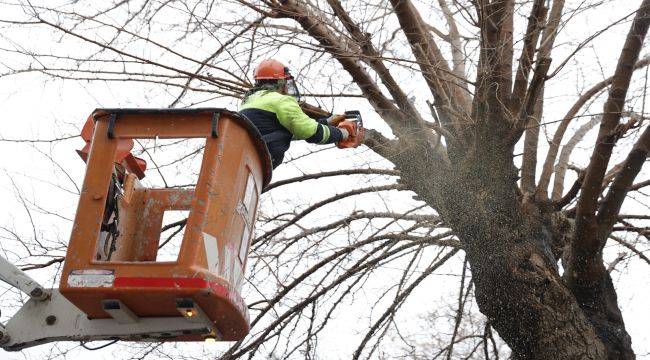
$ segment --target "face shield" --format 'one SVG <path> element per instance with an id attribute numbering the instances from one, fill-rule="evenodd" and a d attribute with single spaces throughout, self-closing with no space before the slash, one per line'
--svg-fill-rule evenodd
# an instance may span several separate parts
<path id="1" fill-rule="evenodd" d="M 294 78 L 289 73 L 288 69 L 285 68 L 285 72 L 287 75 L 286 81 L 286 85 L 287 95 L 293 96 L 297 101 L 300 101 L 300 94 L 296 83 Z"/>

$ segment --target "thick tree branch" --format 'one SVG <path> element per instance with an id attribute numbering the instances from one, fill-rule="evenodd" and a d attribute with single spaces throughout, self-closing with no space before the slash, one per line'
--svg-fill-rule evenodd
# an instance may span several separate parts
<path id="1" fill-rule="evenodd" d="M 622 205 L 633 182 L 646 160 L 650 151 L 650 126 L 647 126 L 645 130 L 624 162 L 621 169 L 617 174 L 612 183 L 606 196 L 600 205 L 598 212 L 597 219 L 601 236 L 608 236 L 617 219 Z"/>
<path id="2" fill-rule="evenodd" d="M 525 95 L 521 102 L 522 106 L 517 113 L 517 117 L 514 122 L 513 131 L 510 136 L 513 143 L 517 141 L 525 128 L 529 118 L 534 111 L 538 96 L 542 96 L 542 92 L 551 63 L 551 53 L 559 28 L 561 21 L 562 11 L 564 7 L 565 0 L 554 0 L 549 17 L 548 21 L 543 32 L 533 75 Z"/>
<path id="3" fill-rule="evenodd" d="M 562 196 L 564 189 L 564 182 L 566 171 L 567 170 L 571 154 L 577 145 L 591 129 L 601 122 L 602 116 L 595 116 L 590 119 L 590 121 L 584 124 L 578 129 L 567 143 L 562 149 L 557 165 L 555 167 L 554 184 L 551 199 L 554 201 L 558 201 Z"/>
<path id="4" fill-rule="evenodd" d="M 352 77 L 368 100 L 373 106 L 377 112 L 383 116 L 390 124 L 398 129 L 402 128 L 400 121 L 399 111 L 391 101 L 385 97 L 370 75 L 357 63 L 355 54 L 351 54 L 340 46 L 340 40 L 333 33 L 318 17 L 312 16 L 308 8 L 302 3 L 292 0 L 284 0 L 281 5 L 276 6 L 275 10 L 285 16 L 293 19 L 300 24 L 305 31 L 320 43 L 324 50 L 332 55 Z"/>
<path id="5" fill-rule="evenodd" d="M 563 137 L 570 123 L 576 116 L 579 110 L 592 98 L 610 85 L 614 79 L 614 75 L 596 84 L 589 89 L 582 95 L 578 99 L 563 118 L 554 135 L 549 147 L 543 167 L 541 176 L 537 188 L 537 197 L 544 199 L 548 197 L 547 193 L 555 162 Z M 635 63 L 634 70 L 643 68 L 650 64 L 650 56 L 649 56 Z"/>
<path id="6" fill-rule="evenodd" d="M 604 107 L 604 113 L 595 146 L 582 185 L 576 208 L 576 223 L 573 239 L 568 248 L 565 265 L 564 280 L 583 311 L 595 328 L 599 338 L 603 341 L 608 358 L 627 359 L 634 358 L 630 337 L 626 331 L 611 277 L 604 265 L 602 250 L 607 239 L 610 219 L 617 217 L 622 201 L 620 197 L 632 183 L 634 177 L 640 168 L 639 157 L 645 161 L 650 134 L 647 130 L 641 138 L 641 146 L 636 146 L 630 155 L 630 169 L 621 176 L 613 193 L 606 200 L 610 207 L 601 207 L 601 212 L 596 216 L 596 210 L 603 180 L 614 146 L 621 133 L 618 128 L 621 114 L 633 72 L 633 67 L 637 60 L 650 24 L 650 0 L 643 0 L 629 31 L 619 59 L 609 95 Z"/>
<path id="7" fill-rule="evenodd" d="M 523 191 L 526 192 L 533 193 L 535 189 L 536 172 L 537 164 L 537 157 L 540 127 L 540 123 L 542 118 L 543 108 L 543 88 L 542 92 L 538 98 L 534 113 L 529 120 L 528 126 L 525 132 L 524 143 L 524 149 L 522 161 L 521 176 L 521 186 Z"/>
<path id="8" fill-rule="evenodd" d="M 597 236 L 596 211 L 598 197 L 601 191 L 601 186 L 618 133 L 616 128 L 620 120 L 627 92 L 633 72 L 633 66 L 637 60 L 650 23 L 650 0 L 644 0 L 641 5 L 628 34 L 614 76 L 609 96 L 604 106 L 604 113 L 595 147 L 592 154 L 581 189 L 576 211 L 576 235 L 571 245 L 572 261 L 577 278 L 582 278 L 586 281 L 593 280 L 592 276 L 599 276 L 594 270 L 595 262 L 602 263 L 599 257 L 594 257 L 601 247 L 603 240 L 601 236 Z"/>
<path id="9" fill-rule="evenodd" d="M 547 9 L 544 4 L 544 0 L 535 0 L 530 14 L 528 19 L 528 23 L 524 39 L 524 43 L 515 77 L 515 81 L 512 92 L 514 101 L 523 100 L 528 82 L 529 78 L 529 74 L 532 69 L 535 51 L 544 22 L 545 24 Z M 516 104 L 513 111 L 519 111 L 520 104 Z"/>
<path id="10" fill-rule="evenodd" d="M 453 62 L 452 71 L 459 78 L 464 79 L 466 78 L 465 69 L 465 63 L 466 61 L 462 46 L 460 33 L 452 12 L 447 3 L 447 0 L 438 0 L 438 3 L 443 13 L 449 29 L 449 33 L 447 39 L 451 47 L 452 58 Z M 465 83 L 459 83 L 460 86 L 467 88 Z M 468 97 L 468 103 L 470 100 Z"/>
<path id="11" fill-rule="evenodd" d="M 455 118 L 469 120 L 469 105 L 466 101 L 466 95 L 462 95 L 462 91 L 447 74 L 452 72 L 437 45 L 428 32 L 419 13 L 410 0 L 390 0 L 396 15 L 424 77 L 435 100 L 435 104 L 439 112 L 443 126 L 453 124 Z M 455 125 L 458 131 L 459 126 Z M 458 132 L 453 135 L 458 136 Z"/>
<path id="12" fill-rule="evenodd" d="M 326 0 L 334 12 L 351 36 L 356 42 L 364 56 L 362 59 L 371 66 L 378 75 L 399 107 L 403 109 L 413 116 L 419 117 L 419 114 L 409 100 L 398 83 L 389 71 L 382 60 L 382 56 L 373 45 L 371 39 L 370 34 L 362 32 L 358 25 L 352 19 L 342 6 L 338 0 Z"/>

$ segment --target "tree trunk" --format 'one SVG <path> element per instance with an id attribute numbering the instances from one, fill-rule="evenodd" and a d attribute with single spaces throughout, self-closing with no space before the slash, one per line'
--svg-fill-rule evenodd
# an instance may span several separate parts
<path id="1" fill-rule="evenodd" d="M 552 250 L 552 239 L 549 217 L 533 206 L 531 210 L 522 208 L 517 186 L 517 170 L 512 161 L 512 150 L 505 145 L 477 141 L 473 151 L 456 155 L 449 171 L 433 168 L 415 154 L 420 152 L 413 147 L 390 157 L 401 171 L 403 181 L 430 204 L 434 204 L 448 226 L 452 228 L 463 244 L 471 267 L 477 300 L 481 311 L 511 348 L 516 359 L 606 359 L 605 348 L 573 296 L 563 283 L 557 269 L 557 262 Z M 421 179 L 433 179 L 434 186 L 429 182 Z M 403 150 L 409 146 L 397 146 Z"/>
<path id="2" fill-rule="evenodd" d="M 551 234 L 541 212 L 522 210 L 517 192 L 516 169 L 512 162 L 512 150 L 506 149 L 500 150 L 498 145 L 490 149 L 484 148 L 470 155 L 465 163 L 459 164 L 446 189 L 452 188 L 455 183 L 455 191 L 438 191 L 444 199 L 441 203 L 452 205 L 441 208 L 443 218 L 448 221 L 465 246 L 476 287 L 476 296 L 480 309 L 510 346 L 517 357 L 523 359 L 602 359 L 606 356 L 602 344 L 569 290 L 564 285 L 556 267 L 556 260 L 553 255 Z"/>

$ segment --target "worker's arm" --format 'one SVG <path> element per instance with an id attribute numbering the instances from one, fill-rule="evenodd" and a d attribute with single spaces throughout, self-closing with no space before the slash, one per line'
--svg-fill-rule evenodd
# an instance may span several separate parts
<path id="1" fill-rule="evenodd" d="M 300 107 L 297 101 L 292 96 L 281 96 L 275 103 L 276 116 L 281 124 L 292 133 L 295 139 L 305 140 L 311 143 L 326 144 L 337 143 L 347 137 L 341 130 L 334 126 L 320 123 L 305 114 Z"/>
<path id="2" fill-rule="evenodd" d="M 331 114 L 330 116 L 317 118 L 317 121 L 322 124 L 327 125 L 336 126 L 343 121 L 345 121 L 346 117 L 344 114 Z"/>

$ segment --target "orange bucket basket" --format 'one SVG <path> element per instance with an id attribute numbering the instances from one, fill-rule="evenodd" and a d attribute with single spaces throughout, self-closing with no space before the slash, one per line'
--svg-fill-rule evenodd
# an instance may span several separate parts
<path id="1" fill-rule="evenodd" d="M 191 312 L 178 314 L 184 303 L 195 303 L 214 325 L 216 338 L 229 341 L 242 339 L 250 330 L 247 308 L 239 293 L 253 230 L 259 196 L 270 180 L 272 169 L 270 155 L 257 129 L 241 115 L 221 109 L 204 108 L 200 109 L 98 109 L 88 118 L 95 126 L 83 127 L 89 144 L 80 153 L 88 163 L 60 284 L 60 293 L 92 319 L 111 318 L 110 302 L 120 301 L 131 315 L 136 317 L 165 317 L 192 316 Z M 144 176 L 144 162 L 129 153 L 135 139 L 148 139 L 153 138 L 206 138 L 200 171 L 195 189 L 159 189 L 142 187 L 138 179 Z M 177 261 L 156 261 L 164 211 L 190 210 Z M 105 222 L 109 217 L 113 219 L 112 248 L 108 257 L 103 250 L 108 233 Z M 186 334 L 174 340 L 201 341 L 206 335 Z"/>

